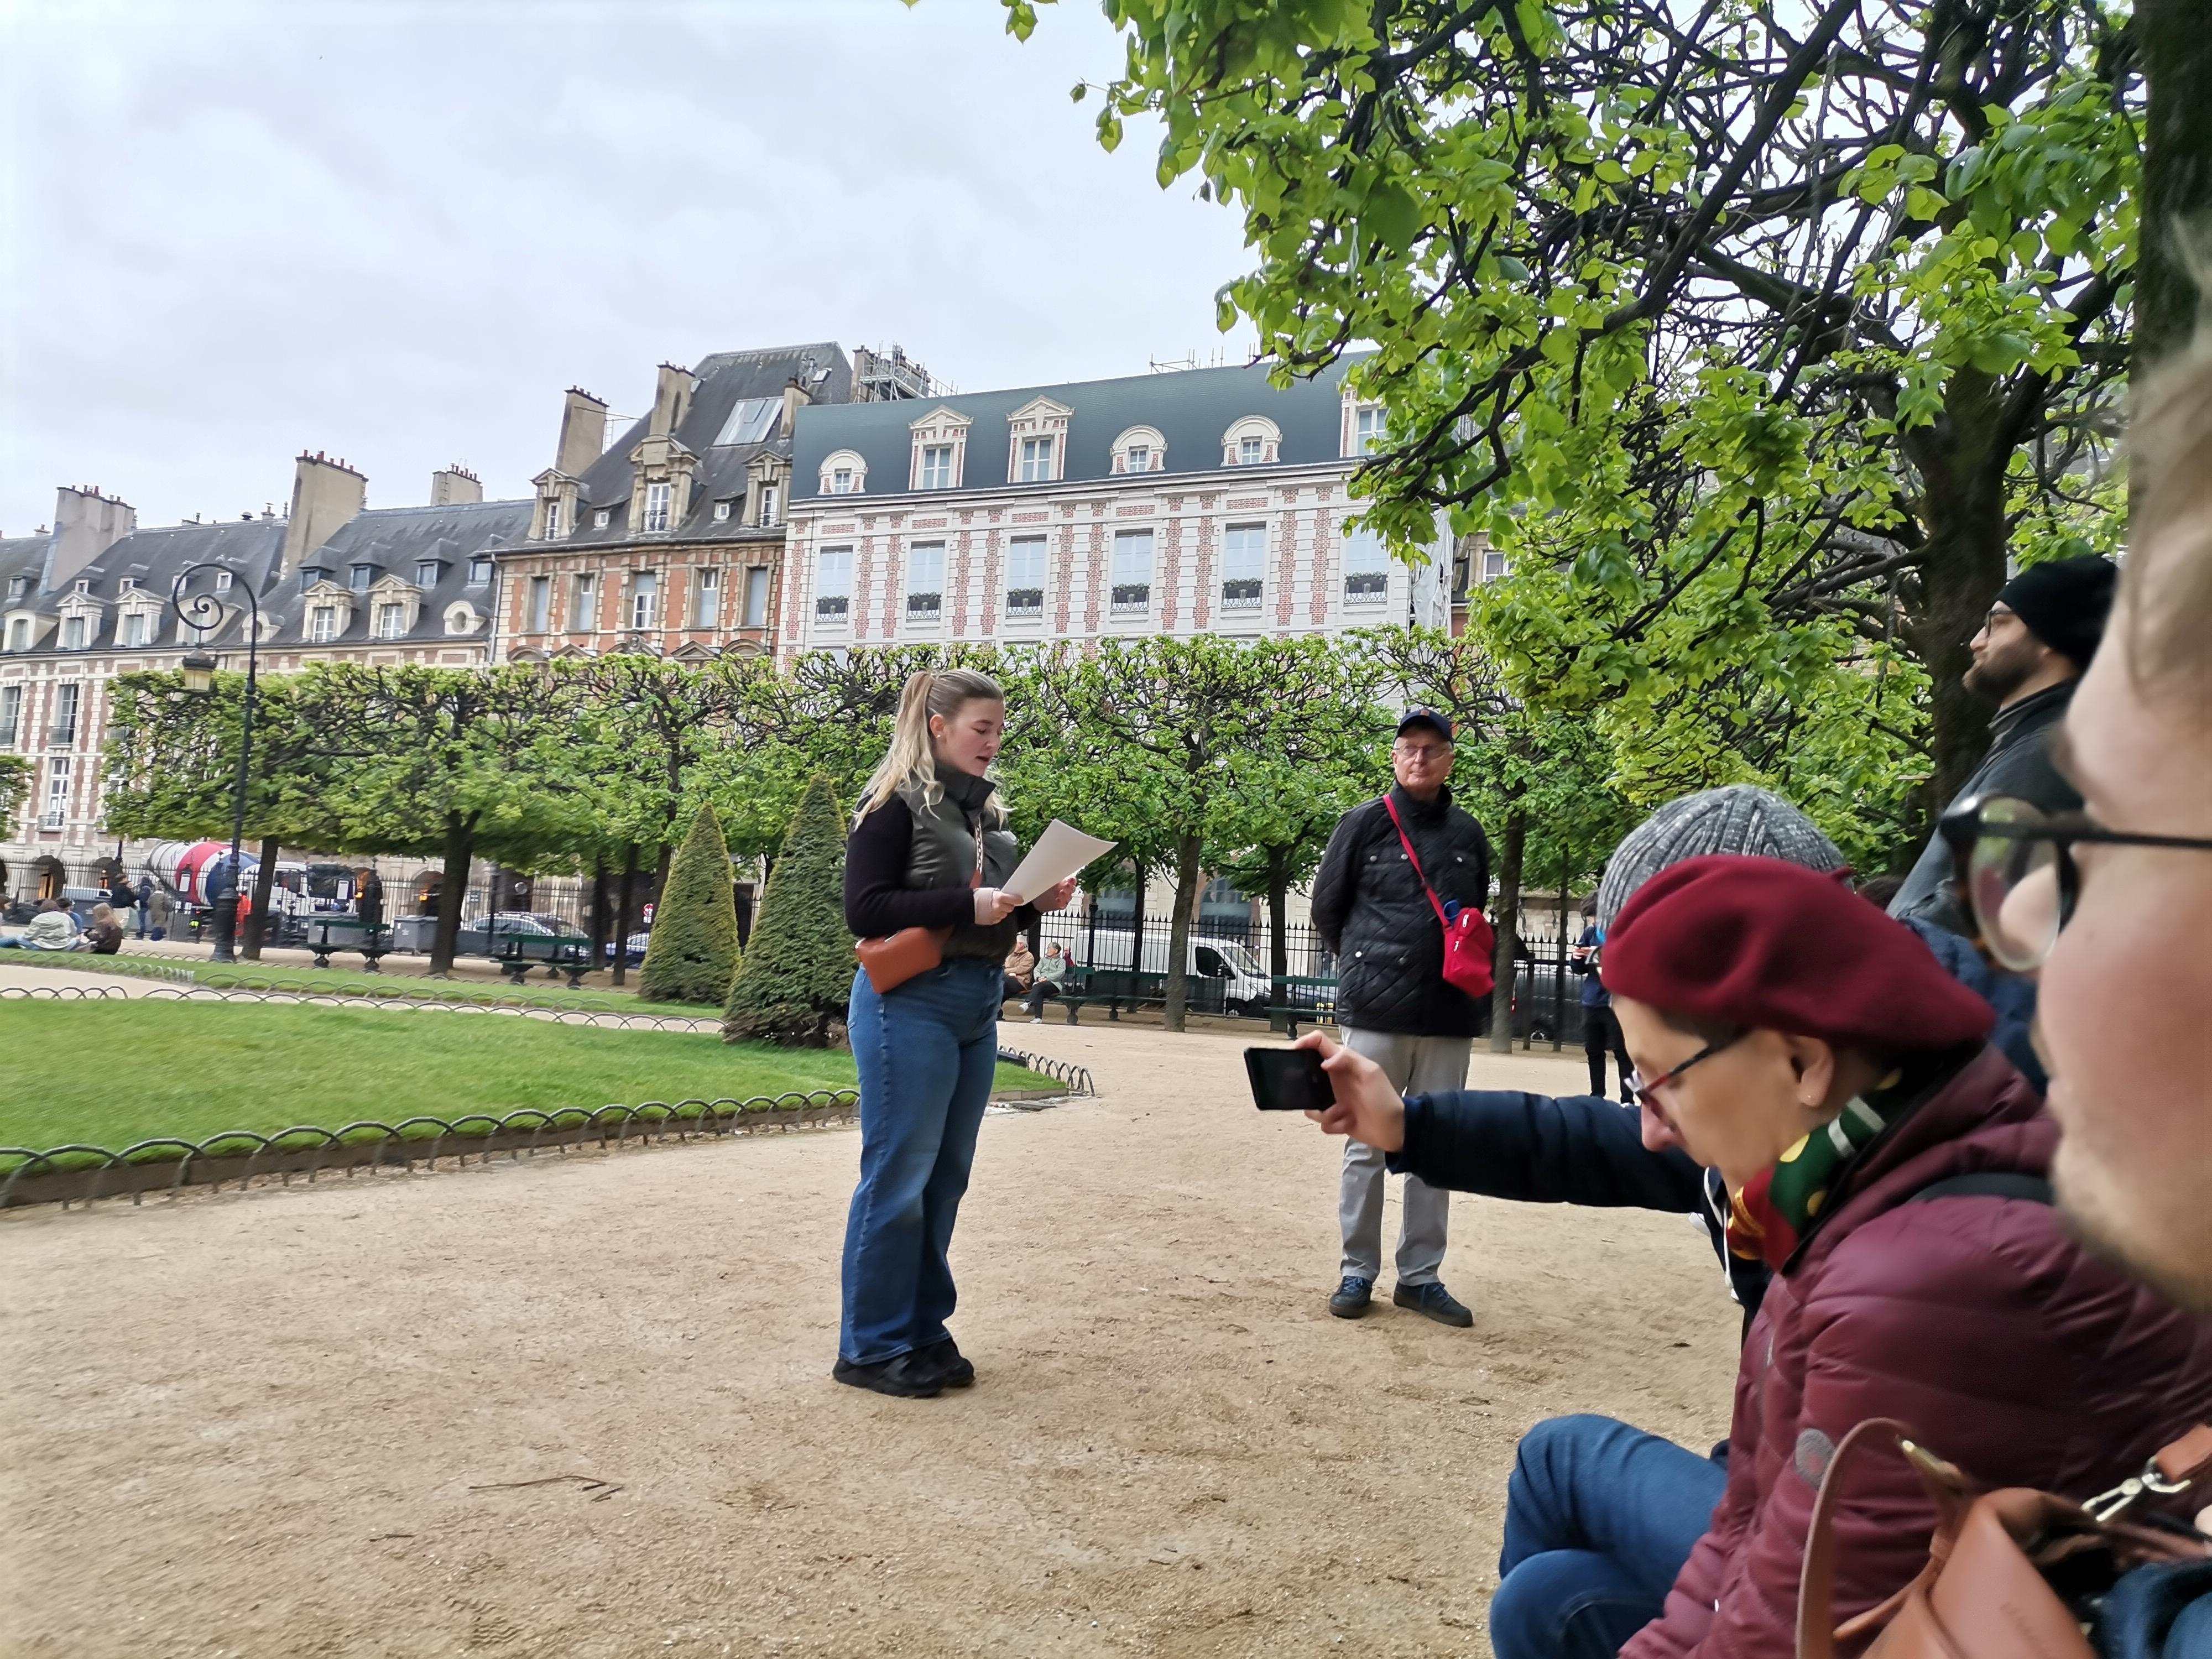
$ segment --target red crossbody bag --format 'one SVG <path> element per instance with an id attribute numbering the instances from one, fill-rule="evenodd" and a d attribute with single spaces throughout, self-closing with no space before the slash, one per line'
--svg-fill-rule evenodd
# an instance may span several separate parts
<path id="1" fill-rule="evenodd" d="M 1393 801 L 1387 794 L 1382 798 L 1410 863 L 1443 930 L 1443 978 L 1472 998 L 1489 997 L 1494 987 L 1495 932 L 1479 906 L 1462 906 L 1455 917 L 1448 918 L 1444 908 L 1428 883 Z"/>

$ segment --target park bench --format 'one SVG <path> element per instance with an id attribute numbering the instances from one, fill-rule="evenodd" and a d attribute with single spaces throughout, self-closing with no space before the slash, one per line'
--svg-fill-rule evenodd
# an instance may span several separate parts
<path id="1" fill-rule="evenodd" d="M 392 951 L 391 929 L 382 925 L 372 927 L 355 916 L 341 915 L 311 915 L 305 919 L 306 946 L 314 953 L 313 967 L 325 969 L 330 966 L 330 957 L 339 951 L 358 951 L 363 959 L 363 972 L 380 973 L 379 958 Z"/>
<path id="2" fill-rule="evenodd" d="M 1063 988 L 1055 1000 L 1067 1009 L 1066 1024 L 1077 1025 L 1082 1006 L 1102 1004 L 1108 1008 L 1109 1020 L 1118 1022 L 1122 1006 L 1164 1006 L 1165 975 L 1116 969 L 1099 969 L 1090 972 Z"/>
<path id="3" fill-rule="evenodd" d="M 1338 981 L 1333 977 L 1286 976 L 1274 980 L 1273 999 L 1267 1009 L 1271 1032 L 1296 1038 L 1301 1024 L 1316 1025 L 1334 1023 Z"/>
<path id="4" fill-rule="evenodd" d="M 484 953 L 500 964 L 501 973 L 518 987 L 523 985 L 532 965 L 545 964 L 550 979 L 567 973 L 569 989 L 581 988 L 582 975 L 594 970 L 595 964 L 591 961 L 588 939 L 580 936 L 501 932 L 496 938 L 497 948 Z"/>

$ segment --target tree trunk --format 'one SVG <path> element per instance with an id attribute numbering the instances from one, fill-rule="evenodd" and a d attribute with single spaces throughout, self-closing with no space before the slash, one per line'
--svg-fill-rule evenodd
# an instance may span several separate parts
<path id="1" fill-rule="evenodd" d="M 2200 0 L 2136 0 L 2132 27 L 2148 92 L 2140 204 L 2133 367 L 2138 382 L 2153 366 L 2185 349 L 2197 329 L 2203 301 L 2185 262 L 2190 246 L 2212 255 L 2212 29 L 2207 29 Z"/>
<path id="2" fill-rule="evenodd" d="M 1270 937 L 1270 971 L 1273 997 L 1278 1005 L 1287 1004 L 1288 999 L 1283 981 L 1288 976 L 1287 898 L 1289 885 L 1289 848 L 1269 848 L 1268 856 L 1267 892 Z"/>
<path id="3" fill-rule="evenodd" d="M 1996 392 L 1988 377 L 1963 368 L 1954 374 L 1944 415 L 1933 425 L 1908 434 L 1905 447 L 1923 485 L 1923 520 L 1929 532 L 1931 553 L 1919 573 L 1919 596 L 1905 624 L 1909 642 L 1930 677 L 1930 752 L 1935 769 L 1929 785 L 1929 823 L 1954 797 L 1987 754 L 1990 706 L 1962 684 L 1973 660 L 1968 646 L 2007 578 L 2008 533 L 2002 471 L 2009 453 L 1998 453 Z"/>
<path id="4" fill-rule="evenodd" d="M 625 984 L 627 974 L 627 942 L 632 930 L 633 907 L 638 860 L 636 847 L 626 847 L 618 890 L 611 982 L 617 988 Z"/>
<path id="5" fill-rule="evenodd" d="M 611 921 L 610 904 L 609 876 L 603 856 L 594 856 L 589 911 L 590 960 L 595 967 L 603 961 Z"/>
<path id="6" fill-rule="evenodd" d="M 434 931 L 428 973 L 431 977 L 449 976 L 457 954 L 472 854 L 476 815 L 449 811 L 446 817 L 441 880 L 440 888 L 437 925 Z"/>
<path id="7" fill-rule="evenodd" d="M 246 960 L 260 960 L 268 915 L 276 881 L 276 862 L 280 842 L 273 836 L 261 841 L 259 853 L 260 862 L 246 935 L 240 953 Z"/>
<path id="8" fill-rule="evenodd" d="M 1166 1030 L 1180 1033 L 1186 1029 L 1187 970 L 1192 913 L 1199 895 L 1200 837 L 1187 834 L 1178 842 L 1176 894 L 1167 948 L 1164 1007 Z"/>
<path id="9" fill-rule="evenodd" d="M 1515 954 L 1527 819 L 1516 794 L 1506 821 L 1499 859 L 1495 910 L 1496 943 L 1490 1038 L 1492 1053 L 1510 1053 L 1512 1043 L 1512 1005 L 1516 975 Z"/>
<path id="10" fill-rule="evenodd" d="M 1568 950 L 1567 934 L 1570 921 L 1570 897 L 1568 890 L 1571 877 L 1571 855 L 1563 848 L 1560 855 L 1559 885 L 1558 898 L 1558 936 L 1555 942 L 1557 959 L 1554 982 L 1553 1034 L 1553 1047 L 1555 1053 L 1562 1048 L 1564 1026 L 1564 988 L 1567 975 Z"/>

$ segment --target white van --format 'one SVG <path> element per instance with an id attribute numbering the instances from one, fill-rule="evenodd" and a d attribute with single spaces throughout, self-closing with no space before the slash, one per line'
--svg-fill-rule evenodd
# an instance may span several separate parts
<path id="1" fill-rule="evenodd" d="M 1263 1018 L 1273 999 L 1271 977 L 1243 943 L 1218 937 L 1192 934 L 1186 952 L 1187 995 L 1194 1010 L 1251 1015 Z M 1133 937 L 1128 930 L 1101 927 L 1094 932 L 1075 921 L 1054 927 L 1048 916 L 1042 944 L 1060 944 L 1079 972 L 1130 969 Z M 1164 930 L 1146 929 L 1139 972 L 1164 975 L 1167 970 L 1169 940 Z"/>

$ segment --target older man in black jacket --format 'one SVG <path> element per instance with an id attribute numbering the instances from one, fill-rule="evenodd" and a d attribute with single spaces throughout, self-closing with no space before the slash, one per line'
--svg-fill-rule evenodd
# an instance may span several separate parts
<path id="1" fill-rule="evenodd" d="M 1443 930 L 1437 908 L 1482 908 L 1488 898 L 1488 843 L 1480 823 L 1453 804 L 1448 782 L 1454 760 L 1452 722 L 1437 711 L 1415 708 L 1401 720 L 1391 758 L 1396 782 L 1387 796 L 1347 812 L 1333 836 L 1313 885 L 1312 921 L 1338 959 L 1338 1019 L 1348 1047 L 1377 1062 L 1400 1092 L 1453 1091 L 1464 1086 L 1471 1038 L 1483 1030 L 1488 1008 L 1443 978 Z M 1328 1304 L 1337 1316 L 1356 1319 L 1367 1310 L 1380 1270 L 1385 1167 L 1382 1152 L 1351 1139 L 1346 1148 L 1339 1202 L 1343 1250 L 1340 1284 Z M 1410 1175 L 1405 1181 L 1394 1302 L 1449 1325 L 1470 1326 L 1474 1317 L 1441 1284 L 1439 1273 L 1446 1247 L 1448 1193 Z"/>

